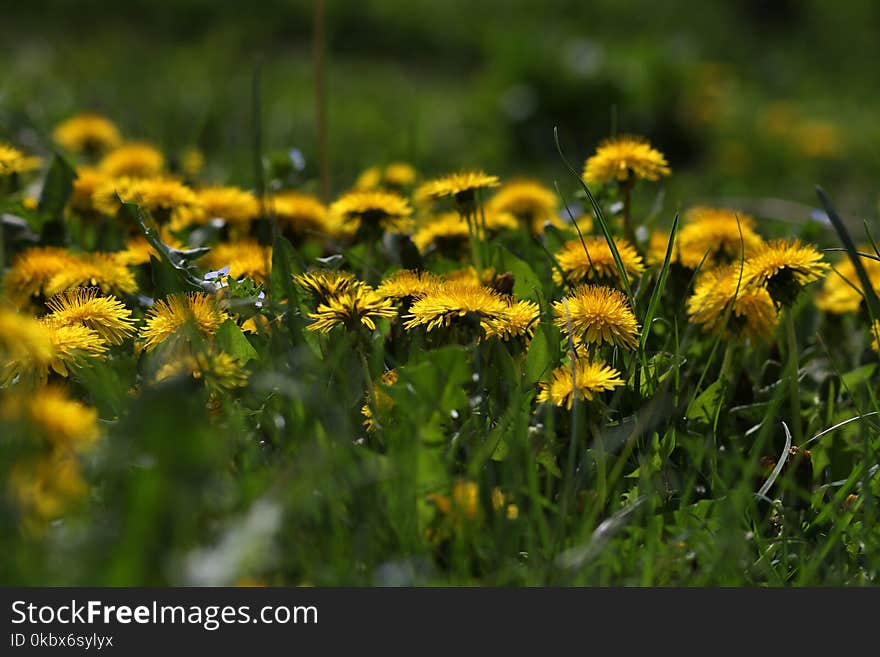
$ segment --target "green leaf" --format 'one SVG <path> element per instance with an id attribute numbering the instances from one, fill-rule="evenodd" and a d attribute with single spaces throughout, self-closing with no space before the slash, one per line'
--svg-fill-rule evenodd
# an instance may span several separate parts
<path id="1" fill-rule="evenodd" d="M 246 337 L 232 319 L 227 319 L 220 327 L 216 335 L 216 343 L 221 349 L 243 363 L 247 363 L 249 360 L 258 358 L 258 354 Z"/>
<path id="2" fill-rule="evenodd" d="M 844 386 L 851 390 L 872 377 L 876 369 L 876 363 L 871 363 L 852 370 L 842 375 L 841 380 Z"/>
<path id="3" fill-rule="evenodd" d="M 513 293 L 519 298 L 536 300 L 540 298 L 542 287 L 541 281 L 529 264 L 509 251 L 505 246 L 492 244 L 490 248 L 490 263 L 495 269 L 498 274 L 510 272 L 514 275 L 514 282 Z"/>
<path id="4" fill-rule="evenodd" d="M 295 248 L 287 239 L 280 235 L 273 241 L 272 264 L 269 283 L 269 290 L 271 298 L 275 302 L 285 299 L 293 306 L 298 306 L 298 294 L 292 279 L 294 274 L 298 274 L 303 271 Z"/>
<path id="5" fill-rule="evenodd" d="M 687 418 L 699 420 L 703 419 L 711 423 L 723 390 L 722 387 L 723 382 L 720 378 L 712 383 L 695 398 L 689 404 L 686 414 Z"/>
<path id="6" fill-rule="evenodd" d="M 558 345 L 551 349 L 550 343 L 547 331 L 542 330 L 538 330 L 530 343 L 526 359 L 524 371 L 524 386 L 531 386 L 541 380 L 549 369 L 555 364 Z"/>

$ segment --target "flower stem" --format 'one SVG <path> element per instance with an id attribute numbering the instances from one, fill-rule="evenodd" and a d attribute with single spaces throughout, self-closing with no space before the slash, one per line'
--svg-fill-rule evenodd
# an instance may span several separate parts
<path id="1" fill-rule="evenodd" d="M 632 224 L 631 209 L 631 196 L 633 185 L 631 179 L 620 183 L 620 189 L 622 196 L 623 209 L 622 207 L 624 236 L 635 248 L 636 242 L 634 229 Z"/>
<path id="2" fill-rule="evenodd" d="M 798 374 L 799 365 L 797 340 L 794 322 L 793 309 L 790 307 L 785 310 L 785 317 L 788 351 L 788 362 L 787 366 L 788 372 L 792 422 L 792 431 L 795 445 L 802 444 L 802 431 L 800 397 Z"/>

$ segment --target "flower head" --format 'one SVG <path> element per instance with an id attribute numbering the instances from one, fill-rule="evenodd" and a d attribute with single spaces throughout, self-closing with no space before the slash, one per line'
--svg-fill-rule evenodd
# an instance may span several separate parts
<path id="1" fill-rule="evenodd" d="M 120 194 L 123 200 L 136 203 L 151 213 L 161 223 L 166 223 L 171 219 L 173 214 L 181 212 L 189 212 L 200 207 L 200 200 L 194 191 L 179 181 L 171 178 L 156 177 L 139 179 L 131 182 Z"/>
<path id="2" fill-rule="evenodd" d="M 565 225 L 558 216 L 559 201 L 555 191 L 537 181 L 525 179 L 512 180 L 501 187 L 488 203 L 488 210 L 492 211 L 509 213 L 513 215 L 534 234 L 543 233 L 544 225 L 548 222 L 560 228 Z"/>
<path id="3" fill-rule="evenodd" d="M 522 337 L 529 338 L 533 335 L 540 316 L 540 308 L 535 302 L 524 300 L 518 301 L 509 301 L 507 307 L 498 318 L 489 318 L 486 323 L 486 331 L 487 337 L 496 337 L 505 341 L 515 338 Z"/>
<path id="4" fill-rule="evenodd" d="M 686 215 L 687 222 L 682 228 L 676 240 L 676 260 L 689 269 L 694 269 L 705 261 L 709 266 L 727 264 L 739 259 L 742 252 L 747 257 L 757 249 L 764 241 L 754 230 L 754 218 L 730 210 L 700 206 L 693 208 Z"/>
<path id="5" fill-rule="evenodd" d="M 311 272 L 294 276 L 294 282 L 311 295 L 318 304 L 326 303 L 331 298 L 339 295 L 349 290 L 363 285 L 352 273 L 339 270 L 316 270 Z"/>
<path id="6" fill-rule="evenodd" d="M 632 178 L 654 180 L 670 174 L 668 164 L 662 153 L 651 146 L 647 140 L 639 136 L 624 135 L 602 141 L 594 155 L 586 161 L 583 173 L 584 180 L 589 183 L 606 183 L 612 180 L 620 182 L 628 181 Z"/>
<path id="7" fill-rule="evenodd" d="M 439 284 L 441 279 L 429 271 L 399 270 L 383 281 L 377 288 L 377 293 L 384 297 L 397 301 L 407 299 L 413 299 L 422 297 Z"/>
<path id="8" fill-rule="evenodd" d="M 100 160 L 98 167 L 110 177 L 122 177 L 143 178 L 156 176 L 161 173 L 165 163 L 163 154 L 152 145 L 144 142 L 128 142 L 111 151 Z"/>
<path id="9" fill-rule="evenodd" d="M 68 208 L 81 215 L 87 215 L 97 211 L 94 202 L 94 196 L 97 190 L 107 184 L 108 180 L 107 175 L 98 169 L 91 167 L 81 167 L 76 170 L 77 176 L 72 185 L 71 195 L 68 201 Z"/>
<path id="10" fill-rule="evenodd" d="M 575 285 L 589 281 L 614 285 L 621 285 L 620 276 L 611 250 L 604 237 L 584 237 L 583 243 L 578 239 L 567 242 L 555 256 L 569 283 Z M 645 270 L 644 262 L 634 247 L 624 239 L 617 239 L 615 243 L 625 270 L 631 278 L 639 277 Z M 554 270 L 554 279 L 560 286 L 564 282 L 558 270 Z"/>
<path id="11" fill-rule="evenodd" d="M 687 302 L 687 310 L 691 321 L 702 326 L 707 331 L 715 331 L 720 329 L 728 312 L 730 313 L 726 328 L 728 335 L 758 339 L 765 339 L 772 335 L 778 320 L 778 313 L 768 292 L 762 287 L 745 287 L 740 279 L 740 265 L 730 265 L 725 267 L 702 272 L 695 284 L 693 293 Z"/>
<path id="12" fill-rule="evenodd" d="M 584 285 L 575 288 L 567 298 L 554 302 L 553 307 L 555 317 L 554 322 L 564 333 L 587 344 L 594 343 L 598 345 L 606 343 L 633 350 L 638 344 L 639 329 L 637 321 L 623 293 L 616 289 L 602 286 Z"/>
<path id="13" fill-rule="evenodd" d="M 412 209 L 407 201 L 396 193 L 377 190 L 359 191 L 355 190 L 347 193 L 340 197 L 330 208 L 331 212 L 344 217 L 346 221 L 356 229 L 365 229 L 370 231 L 383 230 L 391 232 L 404 232 L 409 228 Z"/>
<path id="14" fill-rule="evenodd" d="M 244 276 L 248 276 L 258 282 L 264 281 L 268 276 L 271 269 L 272 253 L 272 247 L 261 245 L 254 240 L 247 239 L 233 242 L 225 242 L 215 245 L 202 261 L 205 267 L 216 270 L 229 266 L 229 276 L 238 279 Z"/>
<path id="15" fill-rule="evenodd" d="M 131 317 L 131 311 L 113 296 L 99 296 L 99 290 L 95 288 L 75 288 L 50 298 L 46 303 L 51 312 L 46 319 L 58 325 L 82 325 L 97 332 L 101 339 L 110 344 L 118 345 L 135 333 L 134 321 Z"/>
<path id="16" fill-rule="evenodd" d="M 40 321 L 46 327 L 52 345 L 53 357 L 49 365 L 53 371 L 62 376 L 68 376 L 70 367 L 81 364 L 87 359 L 103 359 L 107 352 L 107 343 L 97 331 L 82 324 L 61 324 L 50 317 Z M 48 369 L 42 366 L 36 373 L 40 380 L 45 381 L 48 375 Z"/>
<path id="17" fill-rule="evenodd" d="M 457 213 L 451 212 L 439 215 L 420 226 L 413 236 L 413 242 L 421 252 L 426 253 L 431 247 L 447 257 L 458 259 L 466 253 L 470 238 L 470 228 L 467 221 Z"/>
<path id="18" fill-rule="evenodd" d="M 549 382 L 540 384 L 540 391 L 537 398 L 537 402 L 548 402 L 560 407 L 564 406 L 571 410 L 575 398 L 589 401 L 593 399 L 595 395 L 610 390 L 625 384 L 618 371 L 602 362 L 592 362 L 584 358 L 577 358 L 574 362 L 574 366 L 568 364 L 560 366 L 553 371 Z"/>
<path id="19" fill-rule="evenodd" d="M 276 194 L 273 198 L 273 207 L 274 213 L 282 227 L 289 232 L 299 237 L 305 237 L 311 235 L 326 235 L 332 232 L 328 220 L 328 209 L 316 196 L 295 192 L 287 191 Z"/>
<path id="20" fill-rule="evenodd" d="M 821 310 L 835 314 L 844 314 L 858 311 L 864 298 L 864 291 L 856 271 L 855 267 L 848 257 L 834 264 L 834 269 L 825 279 L 816 299 L 816 306 Z M 861 263 L 875 292 L 880 292 L 880 262 L 871 258 L 862 258 Z M 867 250 L 862 247 L 861 251 Z"/>
<path id="21" fill-rule="evenodd" d="M 804 286 L 820 279 L 830 267 L 823 259 L 823 255 L 811 245 L 802 245 L 798 239 L 791 240 L 773 240 L 757 248 L 750 257 L 745 260 L 743 271 L 743 284 L 747 287 L 762 287 L 766 289 L 775 303 L 784 306 L 791 305 Z"/>
<path id="22" fill-rule="evenodd" d="M 391 318 L 396 316 L 397 312 L 391 300 L 383 297 L 370 287 L 365 285 L 351 287 L 319 304 L 315 312 L 308 314 L 315 321 L 306 328 L 310 330 L 326 333 L 340 325 L 351 331 L 356 331 L 362 326 L 372 331 L 376 329 L 376 320 L 380 318 Z"/>
<path id="23" fill-rule="evenodd" d="M 475 196 L 477 191 L 486 188 L 499 187 L 500 182 L 497 176 L 488 175 L 482 171 L 462 171 L 425 182 L 416 193 L 417 197 L 436 199 L 444 197 L 453 197 L 460 211 L 464 214 L 470 214 L 475 209 Z"/>
<path id="24" fill-rule="evenodd" d="M 208 187 L 197 190 L 197 197 L 199 209 L 193 216 L 202 220 L 220 218 L 231 224 L 246 225 L 260 215 L 260 204 L 257 198 L 252 192 L 229 186 L 230 187 Z"/>
<path id="25" fill-rule="evenodd" d="M 122 140 L 117 127 L 105 117 L 94 113 L 82 113 L 66 120 L 57 125 L 53 133 L 53 140 L 64 148 L 77 153 L 87 153 L 94 154 L 113 149 L 120 145 Z"/>
<path id="26" fill-rule="evenodd" d="M 157 300 L 147 312 L 145 324 L 139 333 L 146 351 L 151 351 L 163 343 L 179 335 L 180 330 L 188 326 L 205 338 L 213 336 L 228 317 L 227 313 L 220 305 L 217 299 L 204 293 L 192 293 L 169 295 L 165 300 Z"/>
<path id="27" fill-rule="evenodd" d="M 7 144 L 0 143 L 0 177 L 15 174 L 25 173 L 33 170 L 39 168 L 41 162 L 39 158 L 32 156 L 28 156 L 19 150 Z"/>
<path id="28" fill-rule="evenodd" d="M 468 282 L 455 282 L 445 281 L 414 302 L 406 318 L 405 329 L 412 329 L 423 325 L 429 332 L 437 328 L 452 328 L 457 327 L 479 331 L 484 335 L 497 333 L 498 329 L 493 327 L 493 323 L 502 320 L 508 311 L 509 303 L 497 292 L 489 288 Z"/>
<path id="29" fill-rule="evenodd" d="M 49 331 L 44 324 L 35 319 L 6 308 L 0 307 L 0 369 L 0 382 L 7 382 L 19 374 L 25 372 L 41 372 L 47 369 L 55 354 L 54 344 Z"/>
<path id="30" fill-rule="evenodd" d="M 6 396 L 0 406 L 0 418 L 7 421 L 23 421 L 35 429 L 39 436 L 53 447 L 73 451 L 78 451 L 90 448 L 98 437 L 97 412 L 93 409 L 78 401 L 71 399 L 62 388 L 51 385 L 39 388 L 35 391 L 19 392 Z"/>

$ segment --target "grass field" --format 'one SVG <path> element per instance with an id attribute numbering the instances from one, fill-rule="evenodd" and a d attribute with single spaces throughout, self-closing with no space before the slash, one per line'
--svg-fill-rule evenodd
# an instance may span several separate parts
<path id="1" fill-rule="evenodd" d="M 864 3 L 781 3 L 769 14 L 758 2 L 623 9 L 613 2 L 581 3 L 327 3 L 327 150 L 318 146 L 311 3 L 266 1 L 244 18 L 233 3 L 128 3 L 120 9 L 92 0 L 11 9 L 0 30 L 9 55 L 0 59 L 0 473 L 0 583 L 37 585 L 571 585 L 701 586 L 872 585 L 878 578 L 880 451 L 877 361 L 880 323 L 875 94 L 864 83 L 876 10 Z"/>

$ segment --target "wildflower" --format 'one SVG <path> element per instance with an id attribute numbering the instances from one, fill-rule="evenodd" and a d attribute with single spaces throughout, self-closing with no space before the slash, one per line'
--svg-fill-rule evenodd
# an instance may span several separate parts
<path id="1" fill-rule="evenodd" d="M 77 461 L 71 454 L 55 451 L 34 461 L 20 462 L 14 465 L 9 475 L 8 485 L 13 497 L 25 513 L 38 521 L 45 521 L 59 517 L 74 503 L 86 495 L 88 488 L 82 477 Z"/>
<path id="2" fill-rule="evenodd" d="M 555 191 L 536 181 L 524 179 L 510 181 L 502 186 L 489 202 L 487 209 L 494 212 L 503 212 L 513 214 L 532 234 L 539 234 L 543 232 L 544 226 L 547 222 L 562 228 L 565 224 L 558 216 L 558 199 Z"/>
<path id="3" fill-rule="evenodd" d="M 858 311 L 864 297 L 864 291 L 853 264 L 851 260 L 847 258 L 836 263 L 833 272 L 826 277 L 816 299 L 816 306 L 821 310 L 835 314 L 843 314 Z M 869 258 L 862 258 L 861 263 L 875 292 L 880 290 L 880 261 Z"/>
<path id="4" fill-rule="evenodd" d="M 695 269 L 704 261 L 710 265 L 717 264 L 726 264 L 739 259 L 744 250 L 746 258 L 764 242 L 754 230 L 754 218 L 730 210 L 700 206 L 693 208 L 686 215 L 687 222 L 682 228 L 677 238 L 677 261 L 687 268 Z"/>
<path id="5" fill-rule="evenodd" d="M 351 289 L 359 287 L 362 283 L 351 273 L 338 270 L 317 270 L 308 273 L 294 276 L 294 282 L 311 295 L 318 304 L 326 304 L 328 300 L 341 294 Z"/>
<path id="6" fill-rule="evenodd" d="M 519 516 L 519 509 L 517 505 L 510 502 L 512 496 L 506 495 L 500 487 L 496 487 L 492 489 L 491 497 L 493 510 L 497 512 L 504 511 L 505 515 L 508 520 L 516 520 Z"/>
<path id="7" fill-rule="evenodd" d="M 779 315 L 767 290 L 761 287 L 746 288 L 740 279 L 740 268 L 737 264 L 721 268 L 704 271 L 698 278 L 695 284 L 693 293 L 687 302 L 687 312 L 692 322 L 702 325 L 705 331 L 714 331 L 720 329 L 726 315 L 730 312 L 726 331 L 731 335 L 763 339 L 771 336 L 779 319 Z"/>
<path id="8" fill-rule="evenodd" d="M 378 191 L 353 191 L 345 194 L 332 204 L 331 211 L 345 218 L 347 222 L 356 230 L 366 231 L 372 236 L 381 230 L 392 232 L 405 232 L 409 226 L 412 209 L 404 198 L 392 192 Z"/>
<path id="9" fill-rule="evenodd" d="M 120 194 L 124 201 L 136 203 L 150 212 L 160 224 L 167 223 L 175 212 L 184 212 L 199 208 L 201 204 L 200 197 L 191 189 L 182 183 L 172 178 L 142 178 L 131 183 L 125 191 L 125 195 Z"/>
<path id="10" fill-rule="evenodd" d="M 797 238 L 792 240 L 773 240 L 761 246 L 745 261 L 742 278 L 746 287 L 758 286 L 766 288 L 775 304 L 783 306 L 791 305 L 804 286 L 821 278 L 829 268 L 828 264 L 822 261 L 822 254 L 810 245 L 803 246 Z"/>
<path id="11" fill-rule="evenodd" d="M 272 252 L 271 247 L 261 245 L 254 240 L 247 239 L 233 242 L 216 244 L 202 260 L 204 266 L 216 269 L 229 266 L 229 275 L 235 279 L 239 279 L 244 276 L 248 276 L 258 282 L 264 281 L 268 276 L 271 268 Z"/>
<path id="12" fill-rule="evenodd" d="M 358 190 L 373 190 L 380 187 L 382 179 L 382 172 L 379 166 L 373 166 L 367 168 L 359 174 L 354 184 L 354 188 Z"/>
<path id="13" fill-rule="evenodd" d="M 413 242 L 421 252 L 425 252 L 432 247 L 445 256 L 450 258 L 457 259 L 464 256 L 468 246 L 471 230 L 467 222 L 458 213 L 446 213 L 438 216 L 419 228 L 413 236 Z"/>
<path id="14" fill-rule="evenodd" d="M 69 151 L 93 155 L 116 148 L 121 144 L 121 136 L 116 126 L 109 120 L 103 116 L 93 113 L 82 113 L 64 121 L 57 126 L 53 133 L 53 138 L 56 143 Z"/>
<path id="15" fill-rule="evenodd" d="M 532 337 L 540 316 L 539 306 L 534 302 L 526 300 L 520 300 L 509 304 L 500 317 L 488 319 L 486 329 L 487 337 L 496 337 L 505 341 L 519 337 Z"/>
<path id="16" fill-rule="evenodd" d="M 313 234 L 323 235 L 331 232 L 328 220 L 328 209 L 316 196 L 287 191 L 276 194 L 273 198 L 273 211 L 280 225 L 289 232 L 300 237 L 304 237 Z"/>
<path id="17" fill-rule="evenodd" d="M 566 242 L 555 256 L 569 283 L 575 285 L 589 281 L 620 286 L 621 280 L 611 249 L 604 237 L 589 237 L 584 237 L 583 243 L 578 239 Z M 646 269 L 641 257 L 631 243 L 624 239 L 617 239 L 615 243 L 625 270 L 631 278 L 639 277 Z M 557 284 L 563 284 L 562 276 L 558 270 L 554 270 L 553 276 Z"/>
<path id="18" fill-rule="evenodd" d="M 159 175 L 164 167 L 164 157 L 160 151 L 150 144 L 142 142 L 128 142 L 111 151 L 100 160 L 98 167 L 110 177 L 121 177 L 146 178 Z"/>
<path id="19" fill-rule="evenodd" d="M 378 429 L 379 425 L 376 420 L 376 415 L 380 418 L 388 413 L 394 405 L 394 400 L 383 388 L 392 386 L 398 382 L 398 372 L 395 370 L 390 370 L 385 372 L 373 386 L 370 404 L 363 405 L 361 411 L 365 419 L 363 423 L 367 431 L 374 432 Z"/>
<path id="20" fill-rule="evenodd" d="M 396 316 L 396 311 L 391 300 L 383 297 L 370 287 L 365 285 L 351 287 L 319 304 L 315 312 L 308 314 L 315 321 L 306 328 L 310 330 L 326 333 L 339 325 L 343 326 L 350 331 L 358 330 L 362 325 L 372 331 L 376 329 L 376 320 L 383 318 L 391 318 Z"/>
<path id="21" fill-rule="evenodd" d="M 552 371 L 550 382 L 541 382 L 537 402 L 549 402 L 560 407 L 564 406 L 570 410 L 575 398 L 589 401 L 593 399 L 596 394 L 616 388 L 624 384 L 619 372 L 613 368 L 602 362 L 592 362 L 583 358 L 576 358 L 573 368 L 570 364 L 563 365 Z"/>
<path id="22" fill-rule="evenodd" d="M 597 149 L 596 153 L 586 161 L 583 173 L 584 180 L 589 183 L 606 183 L 612 180 L 620 182 L 628 181 L 632 178 L 654 180 L 670 174 L 668 164 L 662 153 L 651 146 L 647 140 L 639 136 L 622 135 L 602 142 Z"/>
<path id="23" fill-rule="evenodd" d="M 41 162 L 39 158 L 32 156 L 28 156 L 19 150 L 7 144 L 0 143 L 0 177 L 16 174 L 26 173 L 40 167 Z"/>
<path id="24" fill-rule="evenodd" d="M 105 357 L 107 352 L 106 343 L 97 331 L 82 324 L 63 324 L 51 319 L 45 319 L 41 321 L 47 330 L 52 347 L 53 355 L 49 365 L 53 371 L 62 376 L 68 376 L 70 367 L 79 364 L 88 359 L 101 359 Z M 48 368 L 40 367 L 36 372 L 37 377 L 44 382 L 48 374 Z"/>
<path id="25" fill-rule="evenodd" d="M 215 298 L 203 293 L 192 293 L 169 295 L 166 299 L 157 301 L 147 312 L 145 324 L 140 333 L 144 348 L 149 352 L 178 334 L 180 330 L 187 326 L 191 326 L 204 338 L 212 337 L 228 317 Z"/>
<path id="26" fill-rule="evenodd" d="M 11 381 L 16 375 L 25 372 L 41 372 L 47 369 L 55 354 L 52 337 L 44 324 L 35 319 L 20 314 L 11 310 L 0 307 L 0 364 L 0 381 L 5 382 Z"/>
<path id="27" fill-rule="evenodd" d="M 260 213 L 260 202 L 252 192 L 233 187 L 207 187 L 197 191 L 197 200 L 201 210 L 195 216 L 204 221 L 215 218 L 220 218 L 230 224 L 245 225 L 258 217 Z"/>
<path id="28" fill-rule="evenodd" d="M 396 301 L 419 298 L 424 296 L 441 282 L 441 279 L 431 272 L 408 270 L 399 270 L 383 281 L 377 288 L 376 292 L 382 296 Z"/>
<path id="29" fill-rule="evenodd" d="M 94 197 L 97 190 L 108 183 L 108 176 L 98 169 L 91 167 L 81 167 L 76 170 L 77 177 L 73 180 L 71 195 L 67 204 L 70 209 L 80 215 L 89 215 L 98 211 L 94 203 Z M 116 204 L 114 203 L 113 207 L 115 212 Z"/>
<path id="30" fill-rule="evenodd" d="M 398 188 L 403 188 L 411 186 L 416 181 L 417 173 L 414 167 L 404 162 L 392 162 L 385 167 L 383 174 L 385 184 L 391 187 Z"/>
<path id="31" fill-rule="evenodd" d="M 227 391 L 246 386 L 248 381 L 248 372 L 240 362 L 228 353 L 221 351 L 199 352 L 175 359 L 161 367 L 154 376 L 157 383 L 172 378 L 183 376 L 189 376 L 195 379 L 204 381 L 206 386 L 213 391 Z"/>
<path id="32" fill-rule="evenodd" d="M 429 501 L 433 502 L 440 513 L 457 524 L 462 522 L 476 520 L 479 515 L 479 485 L 474 481 L 460 480 L 455 482 L 452 488 L 451 496 L 433 493 L 428 496 Z"/>
<path id="33" fill-rule="evenodd" d="M 461 327 L 467 329 L 482 329 L 483 335 L 498 334 L 498 329 L 493 327 L 492 322 L 496 322 L 506 317 L 509 305 L 501 295 L 491 289 L 466 282 L 452 282 L 446 281 L 412 304 L 404 327 L 409 330 L 424 325 L 429 332 L 436 328 L 444 328 Z"/>
<path id="34" fill-rule="evenodd" d="M 97 411 L 76 400 L 71 399 L 62 388 L 50 385 L 42 387 L 32 392 L 11 394 L 5 397 L 0 405 L 0 418 L 6 421 L 23 421 L 35 429 L 41 438 L 54 447 L 71 451 L 79 451 L 90 448 L 98 438 Z"/>
<path id="35" fill-rule="evenodd" d="M 47 281 L 42 291 L 45 296 L 51 296 L 72 288 L 81 287 L 98 287 L 104 292 L 118 292 L 132 294 L 137 290 L 137 284 L 133 274 L 127 267 L 117 261 L 113 253 L 87 253 L 75 255 L 66 268 L 53 274 L 51 278 Z"/>
<path id="36" fill-rule="evenodd" d="M 457 173 L 453 173 L 424 183 L 416 193 L 420 197 L 432 198 L 453 197 L 460 212 L 465 215 L 471 215 L 475 209 L 476 192 L 482 189 L 496 187 L 500 185 L 499 177 L 488 175 L 482 171 L 464 171 Z"/>
<path id="37" fill-rule="evenodd" d="M 625 295 L 617 289 L 602 286 L 585 285 L 575 288 L 567 298 L 552 303 L 555 317 L 554 323 L 565 333 L 588 344 L 599 344 L 606 343 L 633 350 L 638 344 L 639 329 L 635 316 L 629 306 Z"/>
<path id="38" fill-rule="evenodd" d="M 109 344 L 118 345 L 134 333 L 134 323 L 129 309 L 112 296 L 98 296 L 99 289 L 94 288 L 76 288 L 50 298 L 46 303 L 51 312 L 46 319 L 60 326 L 82 325 L 97 332 L 100 337 Z"/>
<path id="39" fill-rule="evenodd" d="M 98 169 L 104 180 L 95 179 L 91 199 L 91 207 L 98 213 L 110 217 L 116 217 L 120 207 L 120 198 L 124 201 L 135 201 L 133 189 L 138 179 L 124 176 L 120 177 L 110 176 Z"/>
<path id="40" fill-rule="evenodd" d="M 41 295 L 50 282 L 55 276 L 76 264 L 78 260 L 77 255 L 64 248 L 56 247 L 35 247 L 23 251 L 16 255 L 3 278 L 3 288 L 12 302 L 19 306 L 25 303 L 31 298 Z"/>
<path id="41" fill-rule="evenodd" d="M 205 157 L 201 150 L 196 147 L 188 147 L 182 153 L 180 158 L 181 166 L 181 170 L 186 178 L 193 179 L 200 173 L 204 166 L 205 162 Z"/>

